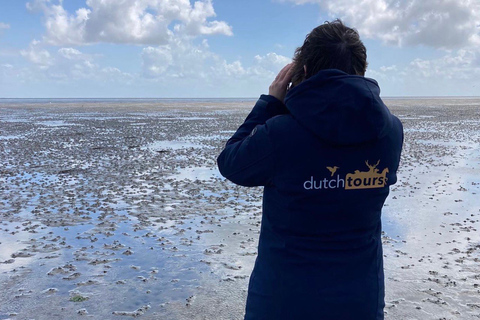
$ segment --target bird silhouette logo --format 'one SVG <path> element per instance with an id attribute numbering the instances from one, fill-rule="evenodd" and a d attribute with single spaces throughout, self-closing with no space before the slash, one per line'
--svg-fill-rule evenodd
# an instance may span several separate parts
<path id="1" fill-rule="evenodd" d="M 332 178 L 335 173 L 339 168 L 338 166 L 334 166 L 334 167 L 327 166 L 326 168 L 331 172 L 331 176 Z"/>

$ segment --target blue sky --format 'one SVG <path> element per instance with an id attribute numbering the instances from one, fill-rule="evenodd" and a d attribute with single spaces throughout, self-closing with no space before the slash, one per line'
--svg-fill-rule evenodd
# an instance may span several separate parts
<path id="1" fill-rule="evenodd" d="M 366 75 L 379 81 L 383 96 L 478 96 L 480 92 L 480 0 L 406 0 L 402 1 L 394 0 L 242 0 L 195 1 L 181 0 L 2 0 L 0 15 L 0 98 L 62 97 L 255 97 L 268 91 L 268 87 L 278 71 L 290 60 L 296 47 L 300 45 L 309 31 L 326 20 L 341 18 L 348 25 L 357 29 L 367 48 L 369 67 Z"/>

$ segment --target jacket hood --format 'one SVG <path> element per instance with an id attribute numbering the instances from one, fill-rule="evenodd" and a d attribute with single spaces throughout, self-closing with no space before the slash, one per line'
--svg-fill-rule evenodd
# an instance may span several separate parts
<path id="1" fill-rule="evenodd" d="M 342 71 L 334 69 L 320 71 L 314 76 L 304 81 L 289 91 L 286 96 L 285 103 L 292 116 L 303 126 L 321 139 L 328 143 L 336 145 L 353 145 L 375 140 L 384 136 L 392 125 L 392 116 L 380 97 L 380 89 L 376 81 L 362 76 L 350 75 Z"/>

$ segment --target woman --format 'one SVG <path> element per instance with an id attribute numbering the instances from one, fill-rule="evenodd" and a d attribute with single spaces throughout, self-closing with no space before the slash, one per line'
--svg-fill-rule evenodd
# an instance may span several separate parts
<path id="1" fill-rule="evenodd" d="M 367 66 L 365 48 L 356 31 L 336 20 L 324 24 L 312 30 L 301 47 L 296 50 L 293 62 L 282 69 L 269 88 L 269 95 L 262 95 L 245 121 L 227 143 L 217 160 L 221 174 L 234 183 L 245 186 L 264 186 L 263 211 L 257 259 L 249 282 L 245 319 L 296 319 L 361 320 L 384 319 L 384 280 L 381 235 L 381 210 L 389 191 L 389 186 L 395 183 L 403 140 L 403 129 L 400 121 L 391 114 L 380 98 L 377 81 L 363 77 Z"/>

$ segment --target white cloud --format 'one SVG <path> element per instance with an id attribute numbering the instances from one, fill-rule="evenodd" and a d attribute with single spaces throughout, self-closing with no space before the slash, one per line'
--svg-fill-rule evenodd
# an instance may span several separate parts
<path id="1" fill-rule="evenodd" d="M 480 75 L 480 50 L 476 50 L 461 49 L 454 52 L 452 52 L 440 58 L 436 59 L 427 60 L 416 58 L 418 59 L 413 60 L 407 68 L 407 73 L 414 76 L 429 79 L 436 78 L 440 78 L 448 80 L 469 80 L 478 81 L 478 75 Z"/>
<path id="2" fill-rule="evenodd" d="M 382 72 L 388 72 L 397 71 L 397 67 L 396 65 L 392 65 L 390 66 L 381 66 L 380 69 Z"/>
<path id="3" fill-rule="evenodd" d="M 113 82 L 120 81 L 125 84 L 127 84 L 131 81 L 134 80 L 135 76 L 131 74 L 126 72 L 122 72 L 120 69 L 113 67 L 107 67 L 100 70 L 102 79 L 104 79 L 104 81 L 108 81 Z"/>
<path id="4" fill-rule="evenodd" d="M 200 78 L 205 76 L 205 70 L 208 64 L 214 63 L 219 58 L 209 51 L 207 42 L 204 40 L 201 45 L 196 46 L 189 41 L 183 41 L 180 39 L 176 39 L 169 44 L 156 47 L 148 47 L 144 48 L 141 55 L 142 61 L 143 75 L 148 78 L 156 78 L 160 77 L 171 78 L 176 78 L 191 77 Z"/>
<path id="5" fill-rule="evenodd" d="M 223 60 L 221 65 L 218 69 L 218 71 L 222 72 L 225 76 L 239 78 L 249 73 L 249 70 L 246 70 L 243 66 L 240 61 L 237 60 L 230 64 L 229 64 L 224 60 Z"/>
<path id="6" fill-rule="evenodd" d="M 55 51 L 44 49 L 43 43 L 34 40 L 30 45 L 28 49 L 20 51 L 20 54 L 27 60 L 33 64 L 27 68 L 17 69 L 10 65 L 10 69 L 14 69 L 20 74 L 24 75 L 24 81 L 57 81 L 71 82 L 81 79 L 87 79 L 93 81 L 109 81 L 113 80 L 129 82 L 133 76 L 127 73 L 121 72 L 119 69 L 111 67 L 101 67 L 95 60 L 95 56 L 85 53 L 73 48 L 61 48 Z"/>
<path id="7" fill-rule="evenodd" d="M 264 56 L 257 55 L 253 58 L 255 58 L 255 64 L 253 67 L 256 73 L 259 73 L 263 71 L 267 71 L 271 73 L 275 73 L 279 71 L 282 67 L 291 62 L 290 58 L 274 53 L 268 53 Z"/>
<path id="8" fill-rule="evenodd" d="M 3 29 L 4 30 L 10 29 L 10 25 L 5 23 L 0 22 L 0 37 L 3 33 Z"/>
<path id="9" fill-rule="evenodd" d="M 478 87 L 480 87 L 480 49 L 459 49 L 457 50 L 448 52 L 439 58 L 429 59 L 423 59 L 417 58 L 402 66 L 393 65 L 391 66 L 383 66 L 377 69 L 368 69 L 366 75 L 379 81 L 381 88 L 386 87 L 389 95 L 400 96 L 404 95 L 425 96 L 460 95 L 469 96 L 478 95 Z"/>
<path id="10" fill-rule="evenodd" d="M 44 13 L 46 30 L 42 41 L 33 41 L 28 49 L 22 50 L 21 55 L 33 64 L 26 69 L 31 70 L 30 81 L 60 84 L 87 82 L 101 85 L 108 81 L 116 81 L 120 84 L 132 84 L 132 89 L 159 86 L 158 94 L 170 96 L 214 96 L 231 95 L 242 96 L 251 95 L 252 90 L 264 92 L 278 71 L 292 59 L 271 52 L 253 57 L 248 61 L 228 61 L 210 50 L 207 40 L 200 36 L 215 34 L 232 35 L 231 27 L 225 22 L 214 20 L 215 14 L 211 0 L 203 0 L 192 3 L 188 0 L 87 0 L 85 8 L 81 8 L 74 13 L 69 13 L 59 0 L 33 0 L 26 5 L 29 10 Z M 140 54 L 142 65 L 138 73 L 126 73 L 115 67 L 100 65 L 97 55 L 85 54 L 77 46 L 95 43 L 146 44 Z"/>
<path id="11" fill-rule="evenodd" d="M 208 18 L 216 16 L 211 0 L 205 1 L 196 1 L 191 9 L 189 1 L 181 1 L 184 7 L 183 10 L 178 11 L 178 16 L 185 25 L 179 24 L 175 26 L 176 31 L 184 29 L 187 34 L 194 36 L 202 34 L 204 35 L 215 34 L 233 35 L 231 28 L 225 21 L 207 21 Z"/>
<path id="12" fill-rule="evenodd" d="M 258 55 L 247 61 L 234 60 L 230 62 L 209 50 L 208 44 L 205 39 L 201 44 L 196 45 L 191 42 L 180 41 L 161 46 L 144 48 L 142 54 L 142 78 L 139 82 L 146 81 L 152 83 L 158 83 L 158 95 L 200 97 L 231 96 L 242 97 L 255 95 L 266 92 L 270 83 L 281 68 L 292 60 L 272 52 L 262 56 Z"/>
<path id="13" fill-rule="evenodd" d="M 42 41 L 33 41 L 27 50 L 21 50 L 21 55 L 33 64 L 33 78 L 67 82 L 82 79 L 90 79 L 94 81 L 104 81 L 110 77 L 127 83 L 133 79 L 142 80 L 168 81 L 172 83 L 181 83 L 187 79 L 204 79 L 205 83 L 215 82 L 219 75 L 240 76 L 244 71 L 239 61 L 229 64 L 210 51 L 205 39 L 198 45 L 194 44 L 195 38 L 202 35 L 219 34 L 232 35 L 231 27 L 224 22 L 209 20 L 216 15 L 211 0 L 196 1 L 192 6 L 189 0 L 86 0 L 86 7 L 78 10 L 73 14 L 68 13 L 60 0 L 35 0 L 26 4 L 29 11 L 44 12 L 46 31 Z M 94 56 L 85 54 L 73 46 L 107 42 L 122 44 L 158 44 L 143 48 L 141 55 L 142 63 L 142 72 L 134 75 L 122 72 L 119 68 L 99 66 Z M 52 45 L 62 47 L 57 50 L 52 50 Z"/>
<path id="14" fill-rule="evenodd" d="M 83 55 L 79 50 L 72 48 L 62 48 L 58 50 L 58 53 L 63 57 L 70 60 L 79 59 L 80 59 L 84 56 Z"/>
<path id="15" fill-rule="evenodd" d="M 228 81 L 232 82 L 244 79 L 250 79 L 254 77 L 274 79 L 272 77 L 285 65 L 291 61 L 291 59 L 275 53 L 269 53 L 264 56 L 258 55 L 254 57 L 251 67 L 244 67 L 242 63 L 237 60 L 229 63 L 224 59 L 209 50 L 207 41 L 205 40 L 199 45 L 195 45 L 190 42 L 182 41 L 178 40 L 166 45 L 155 47 L 148 47 L 143 49 L 142 54 L 142 58 L 143 76 L 149 78 L 182 78 L 197 79 L 211 83 L 223 82 Z"/>
<path id="16" fill-rule="evenodd" d="M 37 72 L 37 76 L 41 74 L 45 77 L 55 79 L 72 77 L 73 78 L 85 78 L 90 77 L 95 78 L 96 72 L 101 68 L 97 65 L 96 65 L 92 56 L 85 54 L 74 48 L 61 48 L 52 52 L 44 48 L 44 44 L 34 39 L 27 50 L 21 50 L 20 53 L 23 57 L 33 64 L 32 69 L 33 73 Z"/>
<path id="17" fill-rule="evenodd" d="M 361 37 L 379 39 L 388 44 L 401 46 L 408 45 L 425 45 L 437 48 L 459 48 L 465 46 L 480 46 L 480 0 L 446 0 L 438 1 L 408 0 L 402 1 L 394 0 L 284 0 L 298 4 L 311 3 L 317 3 L 333 18 L 340 17 L 349 25 L 356 28 L 360 33 Z"/>
<path id="18" fill-rule="evenodd" d="M 240 61 L 234 61 L 231 65 L 219 56 L 209 50 L 207 41 L 205 40 L 199 45 L 195 45 L 190 42 L 177 40 L 167 45 L 156 47 L 148 47 L 143 49 L 142 56 L 143 75 L 148 78 L 178 78 L 200 79 L 203 81 L 211 82 L 222 78 L 243 76 L 247 73 Z"/>
<path id="19" fill-rule="evenodd" d="M 119 68 L 101 66 L 97 60 L 97 56 L 86 54 L 76 48 L 64 47 L 55 50 L 45 47 L 45 42 L 33 41 L 27 50 L 22 50 L 21 55 L 32 64 L 23 73 L 28 81 L 49 81 L 53 83 L 74 83 L 78 80 L 85 80 L 102 83 L 113 79 L 124 84 L 133 82 L 140 83 L 147 81 L 159 82 L 166 88 L 183 88 L 188 85 L 195 86 L 197 91 L 196 95 L 202 94 L 202 88 L 212 93 L 212 88 L 230 88 L 229 94 L 236 88 L 240 88 L 245 95 L 253 87 L 264 92 L 276 74 L 285 64 L 289 63 L 291 59 L 273 52 L 252 57 L 250 65 L 246 66 L 239 60 L 229 62 L 218 55 L 210 51 L 207 40 L 203 40 L 200 44 L 192 44 L 194 42 L 179 38 L 166 45 L 144 48 L 141 53 L 142 65 L 142 72 L 138 74 L 131 74 L 123 72 Z"/>
<path id="20" fill-rule="evenodd" d="M 13 65 L 9 64 L 1 64 L 0 67 L 0 83 L 3 84 L 7 82 L 8 81 L 11 83 L 15 75 L 14 69 Z"/>
<path id="21" fill-rule="evenodd" d="M 178 34 L 194 37 L 201 35 L 221 34 L 226 35 L 232 35 L 232 29 L 226 22 L 208 19 L 216 16 L 211 0 L 196 1 L 192 7 L 189 0 L 86 0 L 86 8 L 80 8 L 73 14 L 66 11 L 61 1 L 54 5 L 51 0 L 35 0 L 26 4 L 29 11 L 39 11 L 44 13 L 46 32 L 44 39 L 47 43 L 60 46 L 73 45 L 82 45 L 96 43 L 110 43 L 156 45 L 169 43 Z"/>
<path id="22" fill-rule="evenodd" d="M 368 38 L 379 40 L 385 44 L 402 47 L 421 45 L 432 47 L 443 53 L 440 58 L 417 58 L 405 64 L 401 63 L 402 59 L 396 59 L 398 63 L 367 70 L 366 76 L 375 78 L 388 88 L 389 94 L 398 95 L 453 95 L 466 95 L 479 94 L 474 90 L 480 83 L 480 0 L 447 0 L 435 1 L 413 0 L 361 0 L 276 0 L 286 2 L 292 2 L 299 5 L 307 3 L 317 3 L 322 11 L 328 13 L 329 19 L 340 18 L 348 25 L 357 29 L 362 39 Z"/>
<path id="23" fill-rule="evenodd" d="M 43 48 L 38 40 L 33 40 L 29 46 L 28 50 L 20 50 L 20 54 L 32 63 L 39 66 L 43 68 L 47 68 L 49 66 L 53 63 L 50 52 Z"/>

